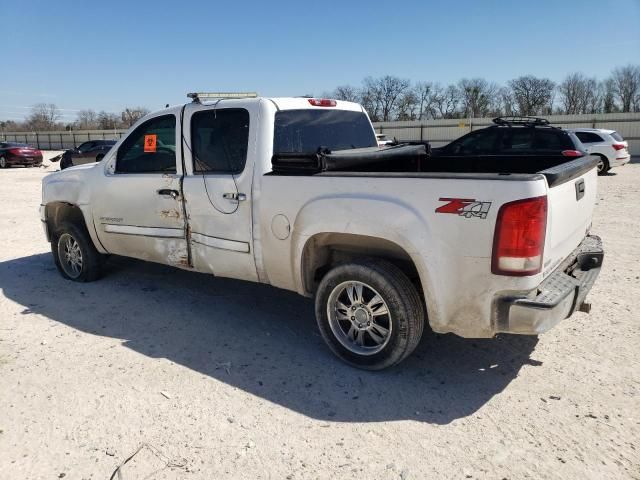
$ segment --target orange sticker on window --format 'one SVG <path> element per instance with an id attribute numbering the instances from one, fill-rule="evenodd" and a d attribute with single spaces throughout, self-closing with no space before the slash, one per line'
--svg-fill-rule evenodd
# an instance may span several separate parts
<path id="1" fill-rule="evenodd" d="M 156 152 L 157 136 L 156 134 L 149 134 L 144 136 L 144 152 L 151 153 L 152 153 Z"/>

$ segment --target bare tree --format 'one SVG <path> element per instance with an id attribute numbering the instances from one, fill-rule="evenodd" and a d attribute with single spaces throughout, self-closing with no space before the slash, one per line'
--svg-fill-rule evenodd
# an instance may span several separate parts
<path id="1" fill-rule="evenodd" d="M 361 94 L 361 100 L 371 117 L 379 120 L 386 121 L 391 120 L 400 96 L 410 88 L 410 82 L 411 81 L 388 75 L 377 79 L 370 77 L 365 78 L 363 82 L 363 88 Z"/>
<path id="2" fill-rule="evenodd" d="M 610 78 L 600 83 L 599 87 L 601 91 L 602 99 L 602 113 L 614 113 L 619 111 L 615 101 L 615 87 L 613 79 Z"/>
<path id="3" fill-rule="evenodd" d="M 552 103 L 555 84 L 551 80 L 543 78 L 538 78 L 531 75 L 519 77 L 509 82 L 510 87 L 517 107 L 518 114 L 523 115 L 530 115 L 549 114 L 552 110 Z"/>
<path id="4" fill-rule="evenodd" d="M 457 108 L 460 101 L 460 93 L 456 87 L 457 86 L 451 85 L 444 87 L 437 83 L 434 88 L 433 102 L 440 118 L 457 118 Z"/>
<path id="5" fill-rule="evenodd" d="M 614 92 L 618 99 L 623 113 L 633 111 L 636 107 L 640 93 L 640 66 L 636 65 L 628 65 L 624 67 L 619 67 L 614 70 L 612 76 Z"/>
<path id="6" fill-rule="evenodd" d="M 78 112 L 76 121 L 75 122 L 75 127 L 78 129 L 89 130 L 98 128 L 98 115 L 94 110 L 88 109 L 86 110 L 82 110 Z"/>
<path id="7" fill-rule="evenodd" d="M 462 112 L 465 117 L 485 117 L 493 110 L 496 102 L 496 98 L 499 88 L 496 84 L 490 83 L 484 79 L 481 78 L 463 79 L 458 82 L 458 91 L 460 95 L 461 101 Z"/>
<path id="8" fill-rule="evenodd" d="M 587 78 L 583 73 L 570 73 L 558 86 L 558 92 L 560 96 L 561 108 L 561 112 L 567 114 L 574 114 L 593 113 L 599 102 L 599 96 L 597 80 L 594 78 Z"/>
<path id="9" fill-rule="evenodd" d="M 419 100 L 414 90 L 410 89 L 403 93 L 400 97 L 398 101 L 397 112 L 397 120 L 416 120 L 417 116 L 417 112 L 419 105 Z"/>
<path id="10" fill-rule="evenodd" d="M 357 88 L 349 85 L 343 85 L 335 88 L 333 92 L 328 97 L 340 100 L 354 102 L 358 102 L 360 98 L 360 94 Z"/>
<path id="11" fill-rule="evenodd" d="M 40 103 L 33 106 L 30 114 L 26 122 L 29 128 L 33 130 L 53 130 L 56 126 L 56 122 L 60 117 L 60 112 L 55 104 Z"/>
<path id="12" fill-rule="evenodd" d="M 430 82 L 419 82 L 414 86 L 413 92 L 416 97 L 418 105 L 417 108 L 417 119 L 419 120 L 426 119 L 430 117 L 435 118 L 434 103 L 434 85 Z"/>
<path id="13" fill-rule="evenodd" d="M 113 113 L 109 113 L 104 111 L 100 111 L 97 115 L 97 124 L 100 129 L 106 130 L 115 129 L 120 126 L 120 119 L 118 115 Z"/>
<path id="14" fill-rule="evenodd" d="M 149 110 L 143 107 L 136 107 L 134 108 L 127 108 L 121 112 L 121 118 L 122 122 L 127 128 L 130 127 L 140 119 L 149 113 Z"/>

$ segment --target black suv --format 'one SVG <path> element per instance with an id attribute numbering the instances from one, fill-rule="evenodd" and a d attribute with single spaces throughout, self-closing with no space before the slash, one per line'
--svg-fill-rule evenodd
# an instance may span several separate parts
<path id="1" fill-rule="evenodd" d="M 518 173 L 524 173 L 530 170 L 534 161 L 537 172 L 587 155 L 585 148 L 575 134 L 549 124 L 549 120 L 533 117 L 499 117 L 492 120 L 495 125 L 471 132 L 441 148 L 432 148 L 431 157 L 443 166 L 450 161 L 470 171 L 488 171 Z"/>
<path id="2" fill-rule="evenodd" d="M 75 149 L 71 149 L 64 152 L 60 160 L 60 168 L 63 169 L 73 166 L 100 161 L 116 142 L 115 140 L 91 140 L 83 143 Z"/>

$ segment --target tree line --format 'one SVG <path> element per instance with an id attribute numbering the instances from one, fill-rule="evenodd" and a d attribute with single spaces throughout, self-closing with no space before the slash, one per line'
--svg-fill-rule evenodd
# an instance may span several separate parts
<path id="1" fill-rule="evenodd" d="M 55 104 L 38 103 L 31 108 L 31 112 L 23 122 L 10 121 L 0 121 L 0 126 L 3 131 L 11 131 L 22 132 L 35 131 L 88 130 L 103 130 L 124 129 L 128 128 L 141 118 L 149 113 L 149 109 L 142 107 L 127 107 L 118 114 L 102 111 L 97 112 L 91 109 L 81 110 L 77 113 L 75 121 L 70 123 L 60 122 L 61 112 Z"/>
<path id="2" fill-rule="evenodd" d="M 361 103 L 367 111 L 372 121 L 443 119 L 508 115 L 590 114 L 640 111 L 640 64 L 615 68 L 608 77 L 601 81 L 578 72 L 568 74 L 561 83 L 556 83 L 549 79 L 528 75 L 512 79 L 505 85 L 499 85 L 482 78 L 463 78 L 455 84 L 444 85 L 427 81 L 413 83 L 409 80 L 389 75 L 377 78 L 366 77 L 360 87 L 348 85 L 340 86 L 322 96 Z"/>
<path id="3" fill-rule="evenodd" d="M 479 78 L 464 78 L 454 84 L 444 85 L 427 81 L 416 82 L 390 75 L 377 78 L 365 77 L 360 87 L 348 85 L 340 86 L 322 96 L 361 103 L 374 121 L 445 119 L 515 115 L 584 114 L 626 112 L 640 112 L 640 65 L 629 65 L 613 69 L 609 77 L 601 81 L 578 72 L 568 74 L 560 83 L 531 75 L 520 76 L 502 85 Z M 24 122 L 0 121 L 0 128 L 4 131 L 103 130 L 128 128 L 150 111 L 146 107 L 126 108 L 118 114 L 88 109 L 79 111 L 74 122 L 66 124 L 60 121 L 61 113 L 56 105 L 41 103 L 33 106 L 31 112 Z"/>

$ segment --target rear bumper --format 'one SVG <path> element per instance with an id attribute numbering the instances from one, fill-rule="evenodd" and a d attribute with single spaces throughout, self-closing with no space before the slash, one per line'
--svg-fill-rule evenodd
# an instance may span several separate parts
<path id="1" fill-rule="evenodd" d="M 43 160 L 43 156 L 23 157 L 16 155 L 6 155 L 5 157 L 8 165 L 38 165 L 42 164 Z"/>
<path id="2" fill-rule="evenodd" d="M 626 156 L 620 157 L 616 157 L 615 159 L 611 161 L 611 167 L 615 167 L 622 166 L 626 164 L 630 161 L 630 154 Z"/>
<path id="3" fill-rule="evenodd" d="M 502 294 L 496 297 L 494 304 L 493 320 L 495 332 L 536 335 L 547 331 L 561 321 L 569 317 L 577 310 L 588 311 L 588 305 L 583 302 L 599 274 L 604 256 L 601 239 L 596 236 L 588 235 L 583 241 L 559 267 L 535 289 L 525 294 Z"/>

